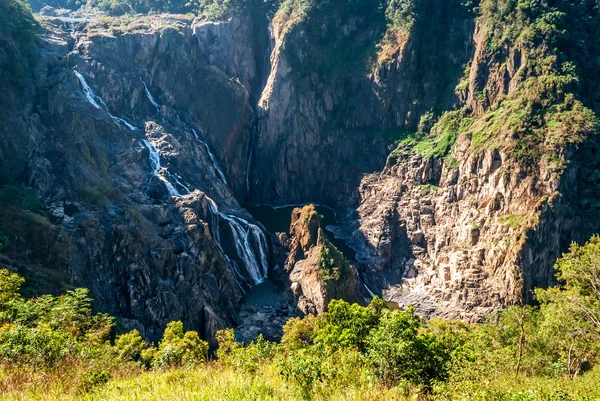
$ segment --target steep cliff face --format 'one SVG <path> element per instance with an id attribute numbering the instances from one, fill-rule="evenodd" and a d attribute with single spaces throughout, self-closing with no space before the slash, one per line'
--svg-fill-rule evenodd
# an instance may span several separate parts
<path id="1" fill-rule="evenodd" d="M 322 313 L 331 297 L 361 302 L 375 294 L 402 305 L 414 304 L 422 314 L 473 320 L 504 305 L 531 299 L 531 288 L 553 283 L 552 263 L 569 241 L 584 237 L 585 216 L 593 216 L 598 203 L 581 201 L 595 195 L 600 153 L 594 143 L 596 86 L 592 81 L 586 93 L 578 82 L 597 75 L 596 46 L 572 53 L 546 29 L 548 24 L 566 24 L 548 4 L 529 10 L 486 0 L 475 10 L 461 1 L 420 0 L 399 11 L 386 1 L 373 8 L 371 2 L 333 0 L 321 3 L 286 1 L 268 27 L 258 9 L 245 10 L 227 21 L 216 22 L 179 16 L 144 16 L 87 20 L 41 18 L 39 58 L 20 95 L 10 96 L 2 110 L 0 149 L 2 183 L 21 183 L 33 187 L 47 206 L 46 216 L 12 207 L 1 209 L 0 232 L 10 236 L 12 247 L 1 255 L 3 265 L 41 276 L 42 288 L 55 291 L 61 284 L 89 286 L 98 306 L 120 317 L 125 327 L 137 327 L 149 338 L 157 338 L 166 322 L 179 319 L 210 338 L 218 328 L 239 323 L 246 326 L 245 339 L 252 339 L 266 320 L 282 322 L 297 309 L 304 313 Z M 337 208 L 339 225 L 333 230 L 357 251 L 356 261 L 348 264 L 330 246 L 310 209 L 295 210 L 290 236 L 269 241 L 261 226 L 240 206 L 240 202 L 277 204 L 306 203 L 312 200 Z M 238 320 L 242 296 L 275 269 L 282 305 L 261 308 L 246 304 Z"/>
<path id="2" fill-rule="evenodd" d="M 260 103 L 263 113 L 257 151 L 255 190 L 251 197 L 258 202 L 301 202 L 313 199 L 346 209 L 339 231 L 356 250 L 361 277 L 370 291 L 403 305 L 416 304 L 422 314 L 472 320 L 508 304 L 531 300 L 533 288 L 554 283 L 552 264 L 570 241 L 582 239 L 583 225 L 577 211 L 581 202 L 567 194 L 578 191 L 577 175 L 594 170 L 595 166 L 582 167 L 582 159 L 573 158 L 574 151 L 596 133 L 594 113 L 580 102 L 571 70 L 560 62 L 583 65 L 588 71 L 579 78 L 592 77 L 598 63 L 580 62 L 563 40 L 546 29 L 550 16 L 563 15 L 552 22 L 556 33 L 580 12 L 565 4 L 521 10 L 501 2 L 485 1 L 473 13 L 452 2 L 414 2 L 409 29 L 379 29 L 377 12 L 329 10 L 325 5 L 277 15 L 273 27 L 275 46 L 272 71 Z M 340 52 L 365 55 L 356 49 L 367 49 L 378 40 L 377 61 L 364 71 L 340 56 Z M 381 170 L 378 166 L 394 136 L 401 144 Z M 460 109 L 444 116 L 431 132 L 431 125 L 445 110 Z M 319 35 L 329 35 L 329 41 L 318 41 Z M 360 163 L 366 152 L 369 161 Z"/>
<path id="3" fill-rule="evenodd" d="M 439 111 L 449 109 L 457 101 L 453 91 L 472 50 L 472 17 L 456 3 L 422 4 L 412 33 L 400 32 L 384 36 L 386 23 L 383 11 L 370 5 L 355 10 L 330 2 L 326 9 L 315 7 L 304 11 L 305 17 L 296 17 L 296 11 L 279 11 L 273 22 L 272 33 L 275 45 L 271 56 L 272 70 L 258 106 L 262 114 L 258 139 L 256 144 L 252 200 L 257 203 L 292 203 L 316 201 L 345 207 L 353 202 L 361 175 L 382 170 L 393 138 L 402 130 L 414 129 L 423 113 L 430 110 Z M 383 42 L 385 49 L 377 51 Z"/>
<path id="4" fill-rule="evenodd" d="M 212 339 L 215 330 L 232 324 L 242 294 L 268 271 L 266 237 L 235 199 L 244 197 L 246 158 L 250 142 L 248 130 L 252 117 L 246 86 L 255 76 L 253 48 L 246 45 L 248 22 L 210 23 L 166 17 L 146 17 L 133 22 L 85 21 L 73 24 L 50 18 L 41 20 L 43 28 L 38 64 L 16 113 L 4 119 L 1 150 L 13 180 L 23 180 L 35 188 L 48 207 L 47 218 L 18 210 L 5 210 L 1 230 L 11 236 L 12 247 L 3 257 L 3 263 L 37 276 L 41 264 L 48 276 L 38 278 L 52 287 L 54 281 L 89 287 L 97 306 L 120 317 L 125 328 L 138 328 L 147 338 L 157 338 L 167 322 L 179 319 Z"/>

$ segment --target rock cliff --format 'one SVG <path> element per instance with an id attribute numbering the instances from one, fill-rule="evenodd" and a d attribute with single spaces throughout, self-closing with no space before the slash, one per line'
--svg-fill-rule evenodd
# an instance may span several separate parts
<path id="1" fill-rule="evenodd" d="M 255 75 L 253 48 L 244 41 L 251 37 L 251 20 L 234 20 L 224 23 L 203 22 L 166 16 L 121 20 L 67 21 L 42 17 L 38 63 L 26 88 L 28 94 L 14 107 L 15 113 L 5 117 L 1 142 L 2 156 L 11 180 L 20 180 L 35 188 L 48 207 L 45 217 L 22 211 L 6 211 L 1 230 L 11 236 L 12 250 L 5 254 L 3 263 L 39 276 L 38 265 L 43 265 L 48 276 L 37 278 L 50 287 L 60 284 L 89 286 L 97 307 L 120 317 L 124 328 L 138 328 L 147 338 L 157 338 L 168 321 L 179 319 L 211 338 L 215 330 L 231 324 L 243 293 L 268 272 L 268 243 L 261 229 L 236 201 L 245 197 L 246 156 L 249 150 L 252 114 L 247 87 Z"/>
<path id="2" fill-rule="evenodd" d="M 580 93 L 570 65 L 581 65 L 586 77 L 594 76 L 599 63 L 577 64 L 577 58 L 534 37 L 510 35 L 512 27 L 497 28 L 497 8 L 469 8 L 461 1 L 421 0 L 398 19 L 390 20 L 389 10 L 360 0 L 351 7 L 339 0 L 319 4 L 286 1 L 269 24 L 257 10 L 247 8 L 225 22 L 171 15 L 110 18 L 39 17 L 37 60 L 19 95 L 2 96 L 0 148 L 2 191 L 19 183 L 33 188 L 46 206 L 42 214 L 9 205 L 1 210 L 0 233 L 8 235 L 12 246 L 0 255 L 0 262 L 40 280 L 38 289 L 52 291 L 75 285 L 89 286 L 97 307 L 118 316 L 124 328 L 139 328 L 147 338 L 156 339 L 167 322 L 179 319 L 209 338 L 222 326 L 246 325 L 245 340 L 256 335 L 266 320 L 280 323 L 295 313 L 321 313 L 334 296 L 361 302 L 376 294 L 402 305 L 414 304 L 421 314 L 474 320 L 507 304 L 531 300 L 531 288 L 553 284 L 553 262 L 570 241 L 584 239 L 587 230 L 597 230 L 593 216 L 598 157 L 593 135 L 596 131 L 592 83 L 586 97 Z M 295 209 L 289 235 L 271 236 L 241 207 L 245 204 L 307 204 L 313 201 L 336 208 L 339 225 L 332 230 L 356 251 L 356 261 L 347 262 L 327 241 L 314 208 Z M 276 307 L 243 306 L 245 293 L 275 272 L 280 302 Z M 517 28 L 537 32 L 529 19 Z"/>

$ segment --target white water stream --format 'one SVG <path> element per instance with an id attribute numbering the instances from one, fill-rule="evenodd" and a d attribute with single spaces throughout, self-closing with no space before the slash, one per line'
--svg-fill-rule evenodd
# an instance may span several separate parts
<path id="1" fill-rule="evenodd" d="M 157 103 L 155 99 L 151 93 L 147 85 L 144 80 L 140 77 L 140 79 L 144 86 L 145 92 L 145 93 L 147 97 L 151 103 L 157 110 L 157 114 L 161 113 L 160 112 L 161 106 Z"/>
<path id="2" fill-rule="evenodd" d="M 157 149 L 147 140 L 143 139 L 142 141 L 149 151 L 150 162 L 153 170 L 153 175 L 161 180 L 165 185 L 168 191 L 171 196 L 181 197 L 182 195 L 168 179 L 161 174 L 162 167 L 160 161 L 160 155 Z M 167 170 L 167 174 L 169 174 Z"/>
<path id="3" fill-rule="evenodd" d="M 226 221 L 229 225 L 234 236 L 236 251 L 240 259 L 244 262 L 247 271 L 254 284 L 258 284 L 266 278 L 268 270 L 268 247 L 266 237 L 259 227 L 238 216 L 230 215 L 220 212 L 215 202 L 207 196 L 212 217 L 211 226 L 214 238 L 222 251 L 220 239 L 219 217 Z M 250 240 L 253 239 L 258 247 L 259 251 L 258 256 L 254 251 Z M 239 272 L 235 272 L 240 276 Z"/>
<path id="4" fill-rule="evenodd" d="M 98 96 L 94 92 L 87 83 L 84 77 L 77 70 L 72 70 L 80 82 L 84 94 L 91 105 L 98 109 L 103 110 L 116 122 L 124 125 L 128 128 L 133 131 L 139 129 L 125 120 L 115 116 L 111 114 L 103 100 Z"/>
<path id="5" fill-rule="evenodd" d="M 197 133 L 193 128 L 192 131 L 194 135 L 196 140 L 205 147 L 208 154 L 212 162 L 213 166 L 219 177 L 223 182 L 223 183 L 227 185 L 228 184 L 224 174 L 220 167 L 216 158 L 213 153 L 212 153 L 208 144 L 200 139 Z"/>
<path id="6" fill-rule="evenodd" d="M 236 251 L 239 257 L 243 262 L 254 285 L 260 283 L 266 278 L 268 271 L 268 246 L 266 238 L 260 227 L 240 217 L 220 212 L 215 202 L 207 196 L 211 215 L 211 228 L 215 241 L 229 262 L 231 261 L 222 249 L 219 228 L 219 217 L 228 223 L 234 238 Z M 161 180 L 171 196 L 179 197 L 183 196 L 171 180 L 188 194 L 193 192 L 179 180 L 175 175 L 170 173 L 167 168 L 161 166 L 160 153 L 153 144 L 144 138 L 142 142 L 149 152 L 149 157 L 153 176 Z M 102 99 L 96 95 L 79 71 L 73 70 L 81 84 L 83 92 L 89 103 L 99 110 L 104 110 L 115 121 L 126 126 L 133 131 L 138 129 L 126 121 L 111 114 Z M 192 130 L 197 141 L 204 146 L 220 179 L 227 185 L 226 178 L 208 144 L 200 139 L 196 131 Z M 153 98 L 143 79 L 146 95 L 153 105 L 160 111 L 160 107 Z M 234 265 L 230 263 L 239 279 L 245 280 Z M 258 253 L 254 252 L 255 245 L 258 249 Z"/>

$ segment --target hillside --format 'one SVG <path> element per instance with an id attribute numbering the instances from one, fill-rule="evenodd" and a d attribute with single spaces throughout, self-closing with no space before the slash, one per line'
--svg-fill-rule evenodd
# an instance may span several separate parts
<path id="1" fill-rule="evenodd" d="M 406 398 L 416 391 L 450 399 L 469 390 L 453 387 L 456 379 L 481 384 L 494 374 L 463 364 L 480 358 L 516 388 L 544 388 L 550 377 L 594 377 L 598 343 L 595 236 L 600 231 L 599 136 L 600 17 L 597 2 L 578 0 L 327 0 L 68 1 L 32 1 L 35 17 L 23 0 L 0 0 L 0 268 L 24 278 L 18 303 L 56 302 L 85 287 L 85 314 L 109 319 L 88 327 L 113 353 L 117 336 L 135 331 L 137 344 L 159 344 L 169 323 L 181 322 L 181 339 L 195 356 L 185 372 L 203 377 L 208 373 L 196 367 L 216 352 L 223 330 L 234 329 L 236 344 L 248 344 L 260 337 L 278 343 L 294 322 L 316 321 L 309 349 L 339 299 L 353 306 L 350 321 L 379 303 L 395 312 L 380 312 L 356 338 L 339 337 L 349 364 L 367 365 L 365 373 L 321 366 L 310 380 L 325 385 L 314 397 L 333 397 L 345 374 L 379 394 L 406 384 Z M 413 377 L 387 377 L 374 360 L 395 359 L 394 350 L 371 351 L 375 333 L 396 330 L 377 326 L 389 318 L 413 321 L 415 337 L 408 341 L 429 350 L 439 369 L 426 366 Z M 276 393 L 282 384 L 300 380 L 300 389 L 280 397 L 296 397 L 304 384 L 295 374 L 336 356 L 333 350 L 301 351 L 302 358 L 269 342 L 276 349 L 252 366 L 265 372 L 264 385 Z M 62 320 L 48 311 L 1 305 L 6 332 L 18 343 L 20 329 Z M 564 273 L 560 257 L 570 250 L 590 285 Z M 101 364 L 102 380 L 153 380 L 143 376 L 136 378 Z M 222 369 L 232 381 L 248 378 L 223 359 L 205 369 Z M 134 371 L 180 367 L 176 362 L 157 367 L 133 357 Z M 1 390 L 13 389 L 11 345 Z M 422 348 L 397 365 L 411 367 L 423 361 Z M 589 343 L 571 344 L 558 333 L 591 338 Z M 530 372 L 521 372 L 525 347 L 531 346 Z M 567 307 L 563 291 L 575 305 L 584 297 L 587 312 Z M 575 320 L 560 329 L 553 314 L 562 313 Z M 481 391 L 512 392 L 495 380 Z M 71 334 L 77 350 L 86 334 Z M 471 356 L 462 355 L 464 344 L 474 344 Z M 582 396 L 589 393 L 587 379 L 581 379 Z M 591 257 L 572 243 L 589 246 Z M 328 329 L 345 331 L 338 320 Z M 68 352 L 58 360 L 82 357 Z M 94 366 L 97 357 L 82 358 Z"/>

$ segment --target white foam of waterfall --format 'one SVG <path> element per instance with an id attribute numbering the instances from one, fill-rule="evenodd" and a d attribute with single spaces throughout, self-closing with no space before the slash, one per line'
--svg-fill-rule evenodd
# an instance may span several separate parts
<path id="1" fill-rule="evenodd" d="M 87 83 L 85 79 L 78 71 L 74 70 L 73 71 L 74 73 L 80 82 L 81 85 L 83 90 L 84 94 L 89 102 L 90 103 L 95 107 L 98 109 L 102 109 L 102 108 L 98 102 L 96 101 L 96 97 L 94 93 Z"/>
<path id="2" fill-rule="evenodd" d="M 161 174 L 161 170 L 160 155 L 157 149 L 147 140 L 143 139 L 142 141 L 149 151 L 150 164 L 153 170 L 153 175 L 161 180 L 165 185 L 168 191 L 171 196 L 181 197 L 181 194 L 170 181 Z"/>
<path id="3" fill-rule="evenodd" d="M 140 79 L 144 86 L 145 92 L 145 93 L 147 97 L 151 103 L 157 110 L 157 114 L 161 113 L 160 112 L 161 106 L 157 103 L 155 99 L 151 93 L 147 85 L 144 80 L 140 77 Z"/>
<path id="4" fill-rule="evenodd" d="M 375 298 L 376 296 L 366 284 L 361 278 L 360 280 L 361 282 L 372 298 Z"/>
<path id="5" fill-rule="evenodd" d="M 208 144 L 200 139 L 197 133 L 193 128 L 192 131 L 197 141 L 198 142 L 204 146 L 212 162 L 213 166 L 223 183 L 227 185 L 227 181 L 223 172 L 220 168 L 217 160 L 213 153 L 212 153 Z"/>
<path id="6" fill-rule="evenodd" d="M 87 99 L 92 105 L 98 109 L 103 110 L 116 122 L 124 125 L 128 128 L 133 131 L 139 129 L 125 120 L 121 118 L 115 116 L 111 114 L 103 100 L 93 92 L 93 91 L 87 83 L 84 77 L 77 70 L 72 70 L 80 82 L 84 93 Z"/>
<path id="7" fill-rule="evenodd" d="M 259 227 L 238 216 L 230 215 L 220 212 L 215 202 L 211 199 L 207 197 L 209 206 L 212 216 L 211 227 L 214 238 L 222 251 L 220 243 L 219 222 L 219 217 L 226 221 L 229 225 L 233 234 L 237 255 L 243 261 L 249 276 L 254 284 L 258 284 L 266 278 L 268 270 L 268 247 L 266 237 Z M 251 242 L 253 239 L 259 251 L 258 255 L 253 251 L 254 247 Z"/>
<path id="8" fill-rule="evenodd" d="M 191 193 L 192 191 L 185 185 L 181 182 L 177 176 L 167 171 L 169 178 L 173 179 L 177 185 L 185 190 L 187 194 Z"/>

